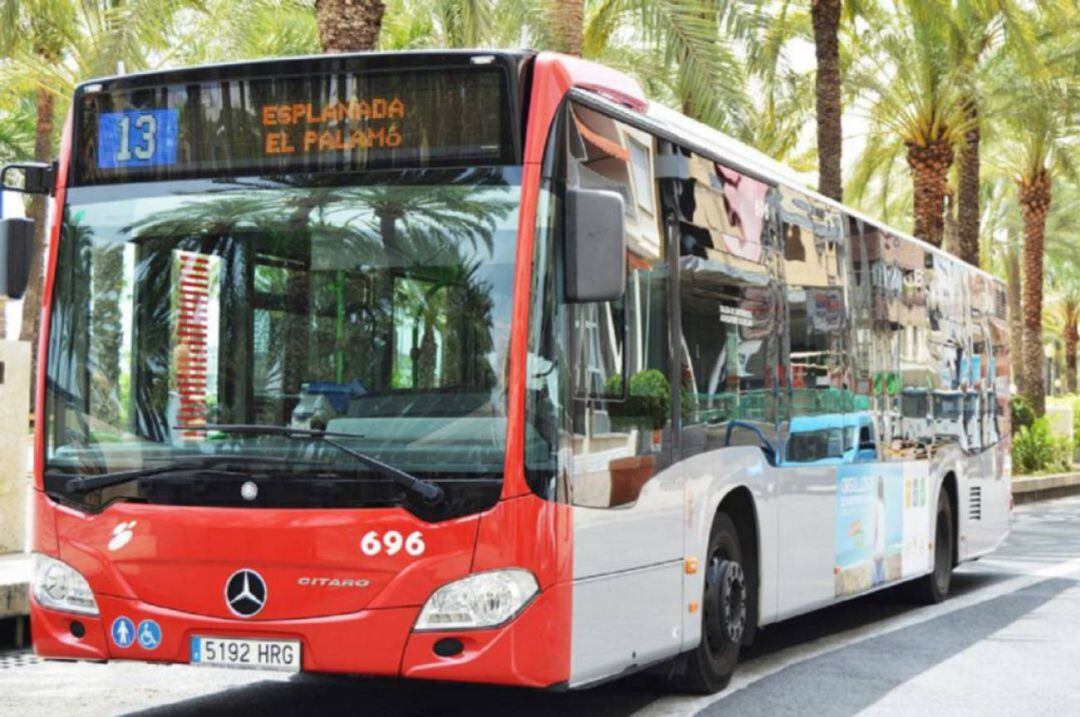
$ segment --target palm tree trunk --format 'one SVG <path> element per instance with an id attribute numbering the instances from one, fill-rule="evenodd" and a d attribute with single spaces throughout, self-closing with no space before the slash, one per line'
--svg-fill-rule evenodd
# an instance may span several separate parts
<path id="1" fill-rule="evenodd" d="M 820 193 L 837 201 L 842 201 L 842 102 L 841 95 L 842 83 L 840 67 L 838 32 L 842 7 L 842 0 L 812 0 L 812 13 L 817 69 L 815 81 L 819 175 L 818 189 Z"/>
<path id="2" fill-rule="evenodd" d="M 1007 306 L 1009 326 L 1011 368 L 1013 380 L 1021 394 L 1025 394 L 1024 372 L 1022 371 L 1023 355 L 1023 326 L 1022 315 L 1020 254 L 1017 247 L 1010 237 L 1010 242 L 1006 256 L 1007 282 Z"/>
<path id="3" fill-rule="evenodd" d="M 1076 306 L 1067 315 L 1067 322 L 1063 333 L 1065 353 L 1065 362 L 1066 366 L 1065 379 L 1067 393 L 1074 395 L 1077 391 L 1077 346 L 1080 341 L 1080 331 L 1078 331 Z"/>
<path id="4" fill-rule="evenodd" d="M 966 103 L 967 116 L 972 120 L 972 126 L 965 134 L 958 158 L 958 233 L 959 255 L 962 260 L 976 267 L 980 266 L 980 245 L 979 241 L 980 221 L 980 161 L 979 152 L 981 133 L 978 121 L 978 108 L 973 98 Z"/>
<path id="5" fill-rule="evenodd" d="M 953 162 L 954 154 L 951 143 L 942 139 L 933 139 L 926 146 L 907 141 L 907 161 L 912 173 L 914 196 L 914 235 L 935 246 L 941 247 L 944 234 L 944 202 L 948 190 L 947 183 L 948 172 Z"/>
<path id="6" fill-rule="evenodd" d="M 29 280 L 23 300 L 23 312 L 20 339 L 31 343 L 31 376 L 36 375 L 38 344 L 37 340 L 40 324 L 43 283 L 43 261 L 46 239 L 47 200 L 43 197 L 32 197 L 29 206 L 29 215 L 35 222 L 34 242 L 32 247 Z M 54 97 L 49 90 L 39 87 L 36 91 L 36 124 L 34 150 L 34 161 L 47 162 L 52 160 L 52 138 L 54 127 Z M 34 390 L 31 394 L 31 407 L 33 411 Z"/>
<path id="7" fill-rule="evenodd" d="M 581 56 L 583 41 L 584 15 L 584 0 L 548 0 L 547 6 L 548 25 L 552 38 L 552 50 L 576 56 Z"/>
<path id="8" fill-rule="evenodd" d="M 1022 297 L 1023 301 L 1023 364 L 1025 393 L 1038 416 L 1045 414 L 1045 387 L 1043 377 L 1042 317 L 1044 269 L 1045 223 L 1052 199 L 1050 174 L 1044 169 L 1040 169 L 1034 177 L 1019 182 L 1019 199 L 1024 228 Z"/>
<path id="9" fill-rule="evenodd" d="M 383 0 L 315 0 L 315 9 L 317 28 L 320 43 L 325 53 L 357 52 L 373 50 L 378 42 L 385 8 Z"/>

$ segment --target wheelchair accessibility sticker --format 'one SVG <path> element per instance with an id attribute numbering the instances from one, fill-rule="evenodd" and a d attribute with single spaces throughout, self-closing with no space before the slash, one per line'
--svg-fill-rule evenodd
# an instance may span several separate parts
<path id="1" fill-rule="evenodd" d="M 161 629 L 156 621 L 147 619 L 140 622 L 137 635 L 139 644 L 143 649 L 150 650 L 156 649 L 159 645 L 161 641 Z"/>

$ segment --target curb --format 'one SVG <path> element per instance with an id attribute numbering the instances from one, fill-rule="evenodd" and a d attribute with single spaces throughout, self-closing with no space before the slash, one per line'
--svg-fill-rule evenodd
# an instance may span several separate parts
<path id="1" fill-rule="evenodd" d="M 1043 476 L 1030 476 L 1014 477 L 1012 485 L 1013 504 L 1020 504 L 1053 499 L 1080 493 L 1080 472 L 1072 472 Z"/>

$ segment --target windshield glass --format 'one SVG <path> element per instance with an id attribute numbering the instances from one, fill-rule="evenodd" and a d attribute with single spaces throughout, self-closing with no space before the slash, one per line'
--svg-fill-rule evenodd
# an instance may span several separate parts
<path id="1" fill-rule="evenodd" d="M 70 189 L 56 273 L 47 368 L 47 470 L 91 473 L 152 467 L 191 455 L 226 451 L 279 456 L 292 439 L 280 436 L 238 436 L 181 430 L 181 426 L 207 423 L 288 426 L 350 434 L 348 446 L 423 477 L 498 478 L 502 473 L 505 436 L 505 388 L 520 177 L 518 167 L 335 175 L 330 183 L 250 179 L 161 182 Z M 343 463 L 340 451 L 319 452 L 318 459 Z"/>

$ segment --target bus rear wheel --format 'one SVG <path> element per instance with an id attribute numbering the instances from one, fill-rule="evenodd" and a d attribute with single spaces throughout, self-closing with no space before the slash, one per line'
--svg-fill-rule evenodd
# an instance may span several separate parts
<path id="1" fill-rule="evenodd" d="M 905 596 L 912 601 L 921 604 L 935 604 L 941 602 L 947 598 L 951 585 L 951 577 L 953 568 L 954 540 L 954 519 L 948 491 L 943 484 L 939 492 L 935 523 L 933 569 L 930 574 L 909 583 L 905 587 Z"/>
<path id="2" fill-rule="evenodd" d="M 713 523 L 705 566 L 705 583 L 701 610 L 702 636 L 699 645 L 693 650 L 677 657 L 671 664 L 667 677 L 668 686 L 677 691 L 696 694 L 712 694 L 725 688 L 730 680 L 738 660 L 740 644 L 750 627 L 746 576 L 742 563 L 742 552 L 735 526 L 730 517 L 724 513 L 718 513 Z"/>

